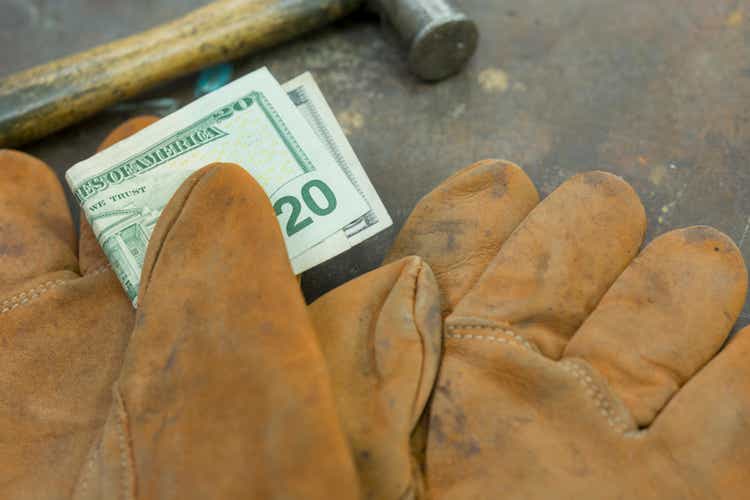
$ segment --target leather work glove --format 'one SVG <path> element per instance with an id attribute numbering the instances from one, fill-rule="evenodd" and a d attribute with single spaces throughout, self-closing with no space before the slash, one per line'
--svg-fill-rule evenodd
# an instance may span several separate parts
<path id="1" fill-rule="evenodd" d="M 3 345 L 0 366 L 0 498 L 69 498 L 84 458 L 96 434 L 102 427 L 111 403 L 111 387 L 118 374 L 133 325 L 133 310 L 85 219 L 81 217 L 80 239 L 76 241 L 71 215 L 61 187 L 54 173 L 42 162 L 18 151 L 0 150 L 0 168 L 3 177 L 0 183 L 0 341 Z M 126 123 L 106 138 L 99 149 L 106 147 L 156 119 L 144 117 Z"/>
<path id="2" fill-rule="evenodd" d="M 86 226 L 77 245 L 61 186 L 46 165 L 20 152 L 4 151 L 0 155 L 4 178 L 0 191 L 0 334 L 4 356 L 0 368 L 0 497 L 5 498 L 141 498 L 358 498 L 359 490 L 354 464 L 335 408 L 328 372 L 298 286 L 290 268 L 276 218 L 264 192 L 244 170 L 234 165 L 211 165 L 195 173 L 180 188 L 162 214 L 146 254 L 136 316 Z M 121 138 L 144 123 L 132 122 L 114 134 Z"/>
<path id="3" fill-rule="evenodd" d="M 441 321 L 439 296 L 435 280 L 429 267 L 419 257 L 406 257 L 362 276 L 326 294 L 311 305 L 309 311 L 331 374 L 334 394 L 344 430 L 353 453 L 363 491 L 363 497 L 369 500 L 407 499 L 424 498 L 420 453 L 423 424 L 420 420 L 436 380 L 441 351 Z"/>
<path id="4" fill-rule="evenodd" d="M 408 256 L 358 278 L 326 294 L 307 309 L 326 361 L 340 422 L 355 464 L 362 497 L 368 499 L 396 499 L 423 498 L 423 483 L 418 454 L 413 448 L 419 446 L 419 421 L 435 383 L 441 354 L 442 324 L 438 289 L 430 268 L 418 257 Z M 301 460 L 310 461 L 318 468 L 318 454 L 331 452 L 326 444 L 320 449 L 298 454 L 289 449 L 281 451 Z M 355 494 L 347 491 L 348 482 L 344 481 L 344 488 L 328 487 L 329 498 L 355 499 Z M 282 280 L 278 278 L 256 285 L 260 295 L 267 288 L 272 291 Z M 275 308 L 258 304 L 258 315 L 274 318 Z M 283 485 L 278 488 L 292 498 L 315 498 L 311 494 L 285 490 Z M 265 416 L 269 426 L 282 427 L 278 415 L 271 413 Z M 285 259 L 285 250 L 271 247 L 267 249 Z M 280 375 L 270 370 L 264 375 L 271 380 Z M 323 475 L 318 478 L 325 485 L 331 478 Z M 342 467 L 342 478 L 346 478 L 351 471 Z M 299 425 L 290 425 L 287 432 L 293 433 Z M 239 287 L 236 294 L 248 293 Z M 228 221 L 226 232 L 233 226 Z M 166 209 L 158 224 L 166 217 Z M 296 294 L 301 297 L 295 281 Z M 147 277 L 147 265 L 142 276 Z M 306 470 L 302 464 L 296 464 L 302 470 Z M 157 230 L 152 237 L 151 249 Z M 327 419 L 337 421 L 328 414 Z M 244 231 L 238 227 L 232 231 Z"/>
<path id="5" fill-rule="evenodd" d="M 484 162 L 455 175 L 422 200 L 400 234 L 389 260 L 418 253 L 431 265 L 443 294 L 444 356 L 431 405 L 425 467 L 428 490 L 434 499 L 677 499 L 746 499 L 750 481 L 750 331 L 740 332 L 719 352 L 743 305 L 748 278 L 740 252 L 727 236 L 711 228 L 700 226 L 664 233 L 638 254 L 646 224 L 644 211 L 634 190 L 620 178 L 597 171 L 574 176 L 537 205 L 537 193 L 524 173 L 512 164 Z"/>
<path id="6" fill-rule="evenodd" d="M 47 167 L 20 152 L 5 152 L 4 169 L 20 173 L 17 184 L 43 195 L 53 220 L 43 220 L 44 232 L 26 221 L 36 203 L 24 193 L 7 190 L 8 205 L 17 204 L 10 219 L 39 252 L 48 251 L 56 260 L 67 254 L 65 279 L 53 281 L 56 295 L 41 303 L 37 300 L 48 293 L 49 284 L 37 290 L 34 281 L 19 280 L 5 295 L 9 311 L 23 306 L 29 317 L 1 327 L 15 336 L 24 322 L 23 331 L 35 332 L 33 350 L 24 347 L 17 356 L 25 364 L 3 378 L 15 382 L 6 388 L 8 432 L 0 469 L 0 477 L 15 477 L 4 488 L 10 498 L 68 498 L 74 488 L 76 498 L 120 497 L 131 498 L 170 497 L 176 484 L 185 498 L 207 494 L 185 478 L 195 477 L 207 488 L 215 482 L 250 481 L 253 471 L 270 472 L 279 492 L 262 491 L 263 480 L 251 482 L 257 490 L 246 487 L 244 495 L 266 497 L 282 492 L 290 497 L 315 498 L 314 487 L 302 487 L 302 495 L 284 475 L 294 468 L 301 482 L 332 483 L 325 492 L 338 498 L 356 498 L 348 457 L 342 459 L 336 435 L 318 450 L 277 449 L 284 434 L 306 429 L 307 417 L 294 414 L 286 403 L 280 416 L 299 420 L 284 430 L 276 408 L 265 403 L 265 414 L 243 399 L 240 411 L 258 425 L 267 425 L 279 442 L 253 453 L 260 461 L 269 450 L 278 453 L 266 468 L 240 461 L 235 449 L 258 450 L 258 437 L 240 432 L 224 437 L 232 442 L 228 457 L 219 456 L 222 440 L 202 436 L 206 422 L 196 408 L 190 428 L 173 430 L 183 447 L 176 456 L 151 447 L 136 453 L 142 437 L 125 433 L 134 419 L 125 403 L 132 392 L 143 398 L 145 389 L 123 391 L 122 387 L 160 382 L 158 404 L 169 402 L 198 376 L 174 375 L 170 386 L 156 373 L 145 373 L 145 365 L 159 365 L 157 359 L 146 359 L 150 351 L 155 358 L 172 348 L 168 365 L 173 367 L 183 336 L 132 333 L 134 312 L 83 217 L 77 263 L 69 216 L 60 187 Z M 343 427 L 356 463 L 365 498 L 414 498 L 422 496 L 422 475 L 412 448 L 419 435 L 419 420 L 436 379 L 441 347 L 441 320 L 437 286 L 429 268 L 417 257 L 408 257 L 370 273 L 326 295 L 309 308 L 328 366 Z M 194 286 L 179 286 L 162 278 L 156 281 L 169 296 L 161 298 L 168 323 L 197 327 L 182 314 L 192 310 L 188 288 L 208 304 L 230 292 L 216 294 Z M 225 412 L 235 408 L 236 393 L 224 382 L 210 381 L 211 369 L 231 376 L 229 365 L 205 365 L 200 386 L 220 394 L 224 401 L 205 400 Z M 143 117 L 128 121 L 106 139 L 100 150 L 152 123 L 157 118 Z M 152 432 L 163 440 L 164 430 L 174 428 L 177 411 L 139 408 L 161 424 Z M 218 304 L 211 320 L 209 311 L 202 311 L 200 325 L 221 325 L 231 315 L 225 304 Z M 184 256 L 194 264 L 185 280 L 211 282 L 212 276 L 195 257 Z M 339 420 L 302 390 L 311 410 L 332 426 Z M 47 267 L 26 274 L 47 283 L 61 265 L 54 259 Z M 207 460 L 210 465 L 182 463 L 182 470 L 161 470 L 159 463 L 179 465 L 186 456 Z M 49 380 L 46 392 L 26 391 L 30 378 Z M 280 274 L 269 283 L 257 283 L 256 296 L 264 286 L 273 291 L 286 279 Z M 335 482 L 315 468 L 337 462 Z M 293 388 L 266 387 L 258 373 L 255 382 L 280 397 Z M 328 375 L 307 374 L 319 392 Z M 190 375 L 201 357 L 186 359 L 184 372 Z M 65 337 L 59 336 L 58 318 L 69 318 Z M 87 294 L 70 296 L 69 287 L 86 285 Z M 263 375 L 274 382 L 284 370 L 269 370 Z M 201 437 L 210 452 L 199 451 L 193 436 Z M 28 418 L 29 409 L 42 405 L 46 411 Z M 236 289 L 237 300 L 251 297 L 244 288 Z M 61 421 L 50 431 L 49 413 Z M 53 246 L 52 234 L 69 238 Z M 129 360 L 118 379 L 126 347 Z M 8 233 L 8 246 L 21 239 Z M 51 345 L 52 330 L 56 331 L 59 344 Z M 152 316 L 142 304 L 138 314 Z M 117 379 L 114 404 L 110 389 Z M 162 236 L 156 230 L 150 248 Z M 240 474 L 227 464 L 244 466 Z M 235 277 L 255 275 L 241 272 L 228 274 Z M 145 338 L 143 347 L 130 339 Z M 170 250 L 169 257 L 182 254 L 179 250 Z M 253 386 L 246 382 L 245 390 L 253 394 Z M 268 250 L 286 254 L 272 245 Z M 246 234 L 236 229 L 225 234 Z M 146 330 L 141 319 L 136 329 Z M 112 351 L 106 360 L 104 347 Z M 288 345 L 287 356 L 296 351 Z M 37 262 L 37 256 L 23 262 Z"/>
<path id="7" fill-rule="evenodd" d="M 436 382 L 442 347 L 440 302 L 431 268 L 403 243 L 428 238 L 421 246 L 454 250 L 465 243 L 472 248 L 471 255 L 466 255 L 467 262 L 482 261 L 487 250 L 481 242 L 498 237 L 494 232 L 490 235 L 496 211 L 516 211 L 521 218 L 532 208 L 533 203 L 515 206 L 497 195 L 505 181 L 510 189 L 534 189 L 523 174 L 497 179 L 495 162 L 483 162 L 446 182 L 450 187 L 448 197 L 440 201 L 449 211 L 433 213 L 422 204 L 408 220 L 415 232 L 407 238 L 402 234 L 387 264 L 324 295 L 309 307 L 331 374 L 335 396 L 360 477 L 364 498 L 377 500 L 425 498 L 423 470 L 426 423 L 425 407 Z M 442 291 L 455 289 L 468 279 L 471 266 L 450 266 L 440 259 L 440 252 L 430 252 L 429 256 L 441 271 Z M 450 210 L 456 211 L 457 218 L 450 217 Z M 455 233 L 445 237 L 446 228 Z"/>

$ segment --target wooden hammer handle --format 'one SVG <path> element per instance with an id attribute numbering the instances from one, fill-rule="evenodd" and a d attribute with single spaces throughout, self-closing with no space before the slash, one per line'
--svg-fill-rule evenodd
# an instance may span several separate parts
<path id="1" fill-rule="evenodd" d="M 44 136 L 89 116 L 109 105 L 137 94 L 161 82 L 181 76 L 211 64 L 231 59 L 279 43 L 343 17 L 361 4 L 361 0 L 220 0 L 194 11 L 179 19 L 144 32 L 8 76 L 0 81 L 0 147 L 13 147 Z"/>

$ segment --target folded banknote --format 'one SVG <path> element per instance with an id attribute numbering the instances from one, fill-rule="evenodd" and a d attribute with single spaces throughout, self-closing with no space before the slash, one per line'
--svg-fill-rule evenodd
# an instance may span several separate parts
<path id="1" fill-rule="evenodd" d="M 66 173 L 67 181 L 127 294 L 136 306 L 141 271 L 148 242 L 160 214 L 178 187 L 191 173 L 212 162 L 234 162 L 249 171 L 263 188 L 275 209 L 294 272 L 300 273 L 340 253 L 389 226 L 391 220 L 313 79 L 308 73 L 282 87 L 264 67 L 199 99 L 96 155 L 73 166 Z"/>

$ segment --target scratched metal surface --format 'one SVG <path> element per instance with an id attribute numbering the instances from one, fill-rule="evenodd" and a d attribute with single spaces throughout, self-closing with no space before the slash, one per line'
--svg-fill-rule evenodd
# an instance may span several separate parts
<path id="1" fill-rule="evenodd" d="M 401 52 L 391 39 L 384 39 L 377 21 L 363 14 L 297 41 L 235 63 L 235 76 L 267 64 L 281 81 L 309 69 L 314 73 L 395 221 L 395 228 L 306 274 L 303 282 L 309 299 L 377 265 L 415 202 L 441 180 L 461 166 L 485 157 L 503 157 L 522 164 L 544 195 L 575 172 L 598 168 L 616 172 L 632 183 L 642 198 L 650 218 L 649 239 L 670 229 L 691 224 L 710 224 L 733 236 L 750 262 L 750 128 L 750 1 L 706 0 L 459 0 L 459 4 L 479 21 L 482 38 L 477 56 L 463 74 L 437 85 L 422 84 L 409 77 Z M 207 2 L 198 0 L 133 0 L 126 2 L 99 0 L 0 0 L 0 75 L 153 26 Z M 25 148 L 50 163 L 61 175 L 68 166 L 89 155 L 111 127 L 137 111 L 108 111 L 91 120 Z M 148 97 L 172 97 L 185 104 L 193 97 L 194 75 L 152 91 Z M 741 324 L 750 323 L 750 310 L 746 305 Z"/>

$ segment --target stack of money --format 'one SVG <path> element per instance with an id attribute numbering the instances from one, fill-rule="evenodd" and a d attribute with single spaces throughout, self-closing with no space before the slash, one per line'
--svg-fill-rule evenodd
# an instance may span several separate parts
<path id="1" fill-rule="evenodd" d="M 127 294 L 135 306 L 146 247 L 160 214 L 174 193 L 188 176 L 205 165 L 215 162 L 235 162 L 253 175 L 268 195 L 277 215 L 293 270 L 298 274 L 341 253 L 390 226 L 391 219 L 313 78 L 306 73 L 281 86 L 266 68 L 245 76 L 203 97 L 96 155 L 71 167 L 66 174 L 67 181 Z"/>

